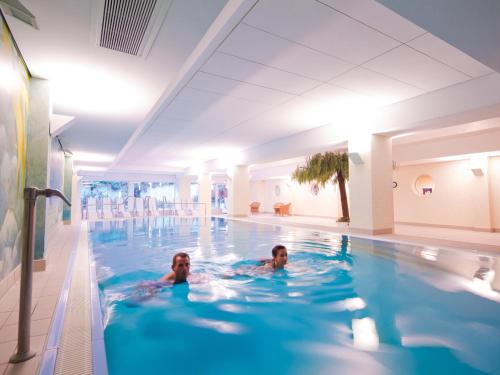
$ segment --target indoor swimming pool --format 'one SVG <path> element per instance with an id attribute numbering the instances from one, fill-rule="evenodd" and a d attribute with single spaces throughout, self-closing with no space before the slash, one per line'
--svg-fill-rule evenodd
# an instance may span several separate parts
<path id="1" fill-rule="evenodd" d="M 500 259 L 490 255 L 384 242 L 309 230 L 222 219 L 156 217 L 120 221 L 91 223 L 89 240 L 95 262 L 104 326 L 104 336 L 109 374 L 148 374 L 175 373 L 204 375 L 245 374 L 486 374 L 500 374 L 500 281 Z M 183 250 L 191 256 L 192 282 L 171 286 L 153 284 L 170 270 L 173 254 Z M 288 264 L 284 270 L 272 271 L 259 267 L 259 260 L 271 257 L 271 249 L 276 243 L 288 247 Z"/>

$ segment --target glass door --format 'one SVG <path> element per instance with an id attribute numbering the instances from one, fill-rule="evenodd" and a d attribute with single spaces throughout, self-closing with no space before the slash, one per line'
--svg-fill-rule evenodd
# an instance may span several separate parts
<path id="1" fill-rule="evenodd" d="M 212 194 L 211 198 L 212 208 L 212 212 L 215 214 L 226 214 L 227 212 L 226 202 L 227 198 L 227 189 L 226 184 L 222 183 L 214 183 L 212 186 Z"/>

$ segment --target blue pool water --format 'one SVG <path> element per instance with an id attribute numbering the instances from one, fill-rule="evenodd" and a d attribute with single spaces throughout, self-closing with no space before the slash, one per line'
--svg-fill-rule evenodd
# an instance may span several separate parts
<path id="1" fill-rule="evenodd" d="M 109 374 L 161 374 L 176 373 L 201 375 L 258 374 L 500 374 L 500 262 L 496 257 L 375 241 L 305 230 L 219 219 L 142 218 L 128 221 L 90 224 L 90 242 L 95 260 L 105 326 L 105 342 Z M 195 282 L 158 289 L 155 294 L 143 286 L 145 282 L 154 281 L 170 270 L 172 254 L 182 249 L 191 255 L 191 270 L 196 276 Z M 289 249 L 289 263 L 285 271 L 265 272 L 255 267 L 259 259 L 270 257 L 270 250 L 276 244 L 283 244 Z"/>

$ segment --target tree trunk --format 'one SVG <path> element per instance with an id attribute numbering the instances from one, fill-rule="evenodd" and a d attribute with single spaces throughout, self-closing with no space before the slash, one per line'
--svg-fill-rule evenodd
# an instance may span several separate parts
<path id="1" fill-rule="evenodd" d="M 349 219 L 349 214 L 348 203 L 345 184 L 345 179 L 340 171 L 339 171 L 337 175 L 338 182 L 340 194 L 343 218 Z"/>

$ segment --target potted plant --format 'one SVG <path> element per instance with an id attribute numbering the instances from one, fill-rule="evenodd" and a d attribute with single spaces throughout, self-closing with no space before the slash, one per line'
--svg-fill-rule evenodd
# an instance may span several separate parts
<path id="1" fill-rule="evenodd" d="M 305 166 L 298 166 L 292 175 L 292 179 L 296 180 L 300 184 L 313 182 L 323 187 L 330 181 L 339 185 L 339 189 L 342 209 L 342 217 L 337 220 L 339 222 L 349 222 L 349 214 L 348 203 L 345 184 L 349 177 L 349 161 L 347 153 L 333 152 L 327 152 L 316 154 L 307 158 Z"/>

